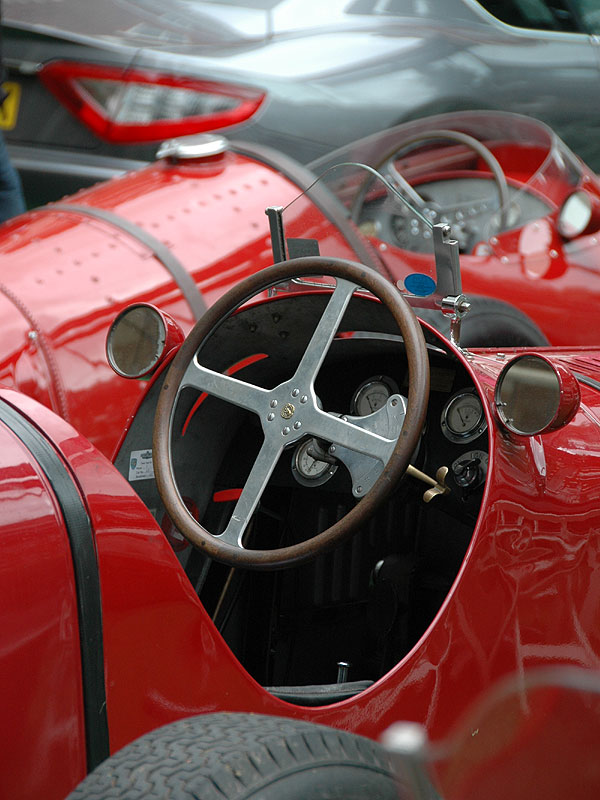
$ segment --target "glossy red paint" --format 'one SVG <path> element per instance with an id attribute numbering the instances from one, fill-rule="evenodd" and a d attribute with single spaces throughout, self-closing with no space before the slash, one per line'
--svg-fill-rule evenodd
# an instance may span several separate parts
<path id="1" fill-rule="evenodd" d="M 581 798 L 595 798 L 598 791 L 598 773 L 595 765 L 596 743 L 599 733 L 600 684 L 597 673 L 573 668 L 554 667 L 528 671 L 523 675 L 513 675 L 499 682 L 461 719 L 452 735 L 442 743 L 436 743 L 430 750 L 430 773 L 440 794 L 448 800 L 475 800 L 482 797 L 498 800 L 508 797 L 519 800 L 540 796 L 553 800 L 559 800 L 566 795 Z"/>
<path id="2" fill-rule="evenodd" d="M 40 399 L 72 423 L 109 456 L 129 414 L 146 387 L 143 382 L 135 383 L 116 376 L 108 366 L 105 354 L 106 333 L 116 314 L 131 302 L 151 302 L 172 316 L 186 333 L 195 320 L 176 283 L 148 247 L 108 223 L 70 211 L 34 210 L 6 225 L 0 243 L 0 266 L 5 277 L 0 290 L 6 313 L 2 316 L 8 334 L 0 347 L 0 381 Z M 177 167 L 163 162 L 139 172 L 80 193 L 69 202 L 112 211 L 165 243 L 193 277 L 207 305 L 213 303 L 227 288 L 245 276 L 273 262 L 265 208 L 275 198 L 283 204 L 298 195 L 298 187 L 272 169 L 231 152 L 218 164 Z M 353 255 L 341 236 L 330 226 L 340 252 Z"/>
<path id="3" fill-rule="evenodd" d="M 33 211 L 4 225 L 0 234 L 0 291 L 4 335 L 0 347 L 0 381 L 40 400 L 68 419 L 106 454 L 111 455 L 126 420 L 145 390 L 145 384 L 121 380 L 107 367 L 104 349 L 106 332 L 115 315 L 131 302 L 153 302 L 173 317 L 186 333 L 195 319 L 182 291 L 148 245 L 108 221 L 80 213 L 73 205 L 110 213 L 165 246 L 196 283 L 207 306 L 241 278 L 273 262 L 265 207 L 274 205 L 287 206 L 311 181 L 313 176 L 273 153 L 247 153 L 239 144 L 221 156 L 189 161 L 160 161 L 146 169 L 81 192 L 56 207 Z M 518 308 L 536 322 L 553 344 L 590 344 L 595 328 L 596 267 L 599 244 L 595 232 L 566 243 L 556 233 L 556 213 L 561 201 L 574 188 L 557 169 L 541 172 L 548 158 L 545 148 L 501 142 L 493 149 L 513 187 L 528 185 L 532 193 L 545 198 L 552 211 L 545 217 L 481 242 L 461 259 L 463 288 L 468 293 L 498 298 Z M 352 223 L 353 241 L 337 220 L 305 195 L 286 211 L 286 228 L 291 236 L 318 239 L 322 253 L 361 261 L 356 242 L 371 251 L 373 263 L 400 282 L 415 269 L 430 269 L 431 257 L 414 253 L 374 237 L 360 237 Z M 581 164 L 580 187 L 598 199 L 600 195 L 596 178 Z M 407 176 L 423 181 L 423 156 L 400 163 Z M 433 158 L 430 176 L 461 177 L 465 170 L 443 173 Z M 565 326 L 564 313 L 570 308 L 578 308 Z"/>
<path id="4" fill-rule="evenodd" d="M 495 382 L 506 360 L 489 350 L 466 357 L 454 351 L 485 397 L 490 439 L 489 478 L 476 528 L 459 574 L 434 620 L 415 646 L 391 671 L 354 699 L 311 710 L 274 698 L 247 673 L 215 628 L 163 534 L 131 487 L 79 433 L 49 410 L 10 390 L 1 396 L 37 425 L 63 456 L 85 500 L 95 533 L 102 591 L 106 685 L 111 752 L 152 728 L 185 716 L 219 710 L 246 711 L 304 718 L 377 738 L 398 717 L 423 722 L 434 739 L 446 735 L 459 712 L 498 677 L 537 666 L 565 662 L 592 669 L 600 668 L 600 586 L 595 578 L 600 558 L 600 492 L 596 475 L 600 451 L 600 391 L 581 384 L 581 404 L 574 419 L 561 430 L 536 437 L 518 437 L 497 426 L 493 412 Z M 3 630 L 10 633 L 11 648 L 0 661 L 4 685 L 19 702 L 4 708 L 3 735 L 13 731 L 3 752 L 10 755 L 13 795 L 58 799 L 84 775 L 80 690 L 72 572 L 64 532 L 51 490 L 23 446 L 2 427 L 0 501 L 3 505 L 2 558 L 4 568 L 2 604 Z M 600 380 L 600 350 L 556 351 L 546 357 L 593 380 Z M 40 755 L 40 769 L 31 774 L 32 749 Z"/>
<path id="5" fill-rule="evenodd" d="M 183 295 L 146 246 L 101 220 L 59 209 L 32 212 L 6 226 L 0 244 L 0 259 L 15 267 L 10 286 L 1 286 L 0 307 L 9 334 L 0 345 L 0 376 L 9 386 L 0 396 L 40 431 L 63 460 L 91 521 L 100 575 L 106 698 L 111 753 L 152 728 L 190 715 L 219 710 L 256 712 L 302 718 L 375 737 L 399 718 L 421 721 L 434 740 L 445 736 L 463 710 L 499 677 L 557 663 L 600 670 L 600 485 L 600 349 L 588 347 L 542 350 L 561 375 L 561 386 L 574 402 L 560 428 L 530 437 L 512 434 L 499 424 L 493 409 L 497 379 L 509 358 L 532 350 L 477 350 L 466 353 L 438 339 L 482 399 L 488 434 L 489 464 L 479 510 L 457 573 L 426 628 L 388 671 L 351 699 L 312 708 L 281 701 L 255 680 L 210 617 L 162 526 L 164 516 L 156 497 L 149 503 L 87 439 L 97 442 L 107 454 L 121 444 L 127 474 L 126 437 L 141 426 L 140 447 L 151 448 L 152 404 L 168 363 L 147 381 L 126 381 L 110 372 L 104 358 L 105 333 L 114 315 L 132 301 L 153 302 L 189 331 L 194 317 Z M 86 774 L 82 677 L 73 568 L 63 520 L 52 485 L 26 447 L 0 423 L 1 565 L 5 590 L 0 598 L 4 637 L 0 673 L 7 691 L 2 727 L 8 791 L 15 796 L 59 800 Z M 164 241 L 195 279 L 209 305 L 232 283 L 272 261 L 264 206 L 293 199 L 299 187 L 260 162 L 232 152 L 211 163 L 180 166 L 163 163 L 76 196 L 76 203 L 115 212 Z M 463 258 L 465 288 L 486 294 L 491 284 L 533 306 L 536 299 L 522 276 L 553 284 L 543 297 L 551 299 L 555 280 L 574 298 L 583 297 L 590 272 L 566 260 L 590 258 L 596 244 L 585 236 L 550 254 L 557 242 L 551 236 L 547 253 L 552 269 L 543 274 L 520 252 L 499 259 L 493 251 Z M 291 230 L 319 240 L 327 254 L 356 258 L 353 243 L 306 197 L 292 208 Z M 371 239 L 391 271 L 417 271 L 424 258 Z M 271 364 L 270 351 L 258 348 L 259 358 L 232 357 L 236 375 Z M 237 496 L 238 484 L 216 485 L 207 488 L 224 504 Z M 240 314 L 262 312 L 275 326 L 274 300 L 263 299 Z M 550 324 L 558 310 L 548 299 L 536 320 Z M 195 404 L 186 418 L 186 444 L 193 435 Z M 574 330 L 584 328 L 590 289 Z M 305 287 L 288 295 L 301 300 L 311 295 Z M 447 537 L 446 525 L 439 523 L 440 543 Z M 41 768 L 32 773 L 32 748 Z M 562 189 L 555 185 L 548 195 L 557 200 Z M 52 264 L 52 273 L 39 271 L 39 263 Z M 198 447 L 202 462 L 210 458 Z"/>
<path id="6" fill-rule="evenodd" d="M 556 210 L 546 216 L 528 223 L 513 231 L 507 231 L 475 246 L 472 254 L 461 254 L 462 289 L 468 294 L 494 297 L 518 308 L 537 323 L 553 346 L 579 346 L 595 344 L 596 327 L 590 300 L 600 292 L 594 273 L 600 250 L 600 241 L 597 229 L 571 241 L 563 240 L 556 228 Z M 380 244 L 373 238 L 374 246 L 396 280 L 403 281 L 407 274 L 429 263 L 429 258 L 410 253 L 387 242 Z M 524 183 L 523 168 L 518 166 L 519 158 L 526 161 L 528 153 L 507 153 L 510 163 L 517 163 L 516 173 L 507 172 L 512 184 Z M 547 200 L 564 197 L 569 191 L 568 187 L 558 181 L 547 186 Z M 585 172 L 581 185 L 597 202 L 599 189 L 597 181 Z M 564 324 L 566 313 L 570 324 Z"/>
<path id="7" fill-rule="evenodd" d="M 2 686 L 2 722 L 0 729 L 2 764 L 1 793 L 8 797 L 46 797 L 62 798 L 85 773 L 85 759 L 79 643 L 75 589 L 70 551 L 60 509 L 46 477 L 27 448 L 5 425 L 0 423 L 0 502 L 2 509 L 0 525 L 0 573 L 1 577 L 0 614 L 2 634 L 0 665 L 0 682 Z M 2 400 L 21 400 L 10 393 L 2 393 Z"/>

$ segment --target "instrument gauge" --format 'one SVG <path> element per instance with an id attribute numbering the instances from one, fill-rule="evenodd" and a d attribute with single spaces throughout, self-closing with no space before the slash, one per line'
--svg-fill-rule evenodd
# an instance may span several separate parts
<path id="1" fill-rule="evenodd" d="M 315 456 L 315 440 L 311 438 L 300 443 L 295 450 L 292 461 L 292 472 L 295 478 L 301 485 L 309 487 L 319 486 L 325 483 L 334 475 L 337 470 L 337 465 L 321 460 Z"/>
<path id="2" fill-rule="evenodd" d="M 394 380 L 386 376 L 378 375 L 370 378 L 361 384 L 354 394 L 352 401 L 352 413 L 358 416 L 366 416 L 378 410 L 385 405 L 390 396 L 399 392 L 398 386 Z"/>
<path id="3" fill-rule="evenodd" d="M 476 392 L 469 390 L 463 390 L 453 395 L 445 404 L 441 417 L 441 427 L 444 434 L 450 441 L 458 443 L 466 443 L 475 439 L 483 433 L 487 427 L 483 407 L 480 399 Z"/>

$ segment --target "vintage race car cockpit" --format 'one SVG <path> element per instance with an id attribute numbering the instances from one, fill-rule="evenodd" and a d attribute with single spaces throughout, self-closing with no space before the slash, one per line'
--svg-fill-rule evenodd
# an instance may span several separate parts
<path id="1" fill-rule="evenodd" d="M 202 781 L 226 780 L 228 797 L 250 796 L 285 777 L 302 800 L 308 780 L 340 786 L 338 767 L 347 776 L 343 797 L 376 796 L 354 780 L 357 769 L 395 798 L 394 778 L 374 742 L 398 719 L 418 722 L 432 742 L 445 741 L 458 715 L 498 679 L 514 672 L 523 709 L 522 678 L 530 669 L 559 663 L 597 670 L 600 647 L 600 471 L 600 351 L 597 347 L 546 347 L 533 323 L 490 290 L 518 296 L 564 316 L 565 300 L 550 296 L 572 279 L 577 314 L 564 337 L 588 327 L 593 269 L 596 181 L 557 143 L 532 154 L 530 175 L 517 178 L 527 143 L 485 143 L 506 173 L 508 192 L 488 155 L 463 140 L 464 128 L 426 153 L 437 165 L 427 179 L 407 179 L 403 153 L 382 163 L 351 158 L 293 178 L 238 148 L 182 160 L 184 141 L 152 169 L 15 223 L 3 246 L 15 249 L 15 280 L 26 292 L 5 290 L 3 309 L 18 358 L 2 362 L 10 384 L 0 390 L 3 658 L 6 784 L 14 796 L 62 798 L 83 780 L 72 800 L 129 782 L 135 797 L 149 767 L 157 781 Z M 153 246 L 173 269 L 166 278 L 144 248 L 132 249 L 131 225 L 105 208 L 115 194 L 130 212 L 144 211 Z M 38 313 L 76 281 L 89 299 L 76 324 L 38 325 Z M 48 359 L 66 420 L 37 400 L 41 356 Z M 495 739 L 468 729 L 462 752 L 468 764 Z M 519 342 L 498 343 L 488 323 L 500 309 Z M 53 283 L 24 268 L 53 254 L 61 260 Z M 67 262 L 65 241 L 90 250 L 90 259 Z M 15 242 L 26 225 L 31 239 L 21 251 Z M 480 295 L 462 289 L 467 270 Z M 494 346 L 474 346 L 483 331 Z M 185 255 L 199 268 L 184 272 Z M 474 315 L 486 328 L 468 328 Z M 278 741 L 266 756 L 263 741 Z"/>
<path id="2" fill-rule="evenodd" d="M 275 265 L 245 280 L 208 310 L 171 361 L 168 320 L 153 306 L 136 304 L 119 315 L 108 336 L 107 352 L 114 369 L 124 376 L 146 377 L 159 368 L 120 446 L 115 462 L 160 524 L 201 601 L 234 654 L 253 677 L 277 697 L 299 705 L 327 705 L 364 691 L 401 661 L 417 643 L 443 605 L 463 563 L 482 506 L 491 459 L 489 437 L 490 407 L 459 343 L 461 320 L 469 308 L 461 289 L 457 242 L 445 223 L 435 223 L 412 205 L 385 176 L 361 164 L 347 163 L 333 170 L 349 191 L 376 196 L 378 207 L 390 215 L 413 215 L 435 241 L 436 255 L 425 271 L 408 274 L 400 293 L 386 275 L 350 261 L 327 257 L 327 243 L 313 238 L 309 207 L 302 196 L 284 208 L 269 208 Z M 543 428 L 570 413 L 553 384 L 555 371 L 526 367 L 540 398 L 536 413 L 522 424 Z M 451 342 L 417 321 L 408 303 L 451 318 Z"/>

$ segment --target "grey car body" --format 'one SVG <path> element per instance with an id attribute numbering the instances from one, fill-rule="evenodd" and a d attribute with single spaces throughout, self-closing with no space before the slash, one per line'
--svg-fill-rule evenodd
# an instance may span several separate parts
<path id="1" fill-rule="evenodd" d="M 14 128 L 4 131 L 13 161 L 22 174 L 30 204 L 44 201 L 153 159 L 158 142 L 111 144 L 92 132 L 58 101 L 38 78 L 44 65 L 55 59 L 157 71 L 256 88 L 266 93 L 259 110 L 244 123 L 222 130 L 229 136 L 276 148 L 306 164 L 347 142 L 410 119 L 451 110 L 489 108 L 515 111 L 545 120 L 594 170 L 600 170 L 600 17 L 600 0 L 484 0 L 248 0 L 205 2 L 187 0 L 49 0 L 3 0 L 3 47 L 8 79 L 21 87 L 20 107 Z"/>

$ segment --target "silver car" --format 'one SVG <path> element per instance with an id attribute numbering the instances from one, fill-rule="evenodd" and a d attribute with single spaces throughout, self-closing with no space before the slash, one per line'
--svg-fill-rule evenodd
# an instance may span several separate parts
<path id="1" fill-rule="evenodd" d="M 160 142 L 167 138 L 211 130 L 281 151 L 306 164 L 347 142 L 410 119 L 450 110 L 488 108 L 510 110 L 544 119 L 593 168 L 600 172 L 600 0 L 295 0 L 28 0 L 3 0 L 3 45 L 9 95 L 1 120 L 13 161 L 21 172 L 30 204 L 43 202 L 152 159 Z"/>

